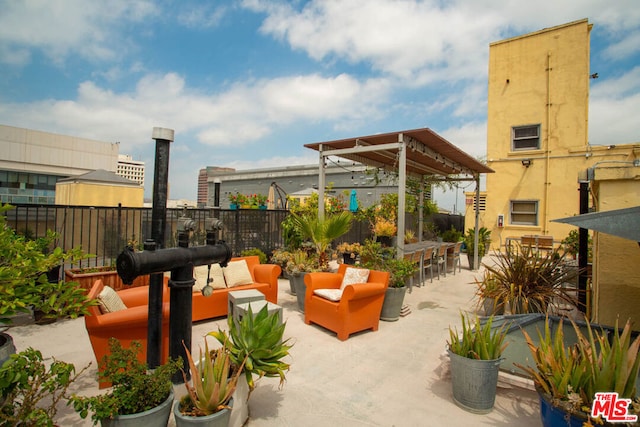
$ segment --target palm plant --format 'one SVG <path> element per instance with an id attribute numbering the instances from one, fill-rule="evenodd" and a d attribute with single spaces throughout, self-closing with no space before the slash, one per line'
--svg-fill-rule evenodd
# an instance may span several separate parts
<path id="1" fill-rule="evenodd" d="M 333 240 L 338 238 L 348 232 L 351 227 L 353 217 L 351 213 L 346 210 L 336 214 L 326 216 L 324 219 L 320 219 L 317 215 L 313 214 L 298 215 L 292 214 L 292 221 L 296 228 L 304 238 L 309 239 L 313 242 L 318 258 L 318 262 L 320 270 L 326 270 L 328 265 L 329 258 L 327 252 Z"/>
<path id="2" fill-rule="evenodd" d="M 549 305 L 557 299 L 571 305 L 576 304 L 575 298 L 570 295 L 564 285 L 575 279 L 577 272 L 564 267 L 564 257 L 559 255 L 558 250 L 544 255 L 530 247 L 521 246 L 518 251 L 508 254 L 498 254 L 496 265 L 484 265 L 497 286 L 492 295 L 502 307 L 509 305 L 512 314 L 533 313 L 546 313 Z"/>

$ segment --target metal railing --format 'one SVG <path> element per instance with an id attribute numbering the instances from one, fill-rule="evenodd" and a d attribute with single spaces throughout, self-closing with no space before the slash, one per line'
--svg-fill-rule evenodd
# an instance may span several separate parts
<path id="1" fill-rule="evenodd" d="M 129 244 L 141 249 L 145 240 L 151 238 L 152 212 L 151 208 L 105 207 L 42 205 L 26 205 L 17 205 L 5 213 L 7 224 L 19 233 L 30 239 L 35 239 L 46 235 L 47 230 L 55 231 L 59 236 L 54 245 L 66 250 L 77 247 L 94 256 L 84 260 L 72 267 L 82 267 L 112 265 L 120 252 Z M 290 212 L 283 210 L 230 210 L 205 208 L 207 209 L 167 209 L 167 214 L 164 246 L 168 248 L 177 246 L 177 220 L 184 214 L 194 220 L 196 227 L 190 238 L 191 245 L 204 245 L 206 238 L 205 222 L 209 218 L 219 218 L 223 224 L 221 236 L 231 247 L 234 255 L 238 255 L 245 249 L 258 248 L 268 254 L 283 245 L 280 229 L 280 224 Z"/>
<path id="2" fill-rule="evenodd" d="M 72 266 L 79 267 L 112 265 L 120 252 L 129 244 L 141 249 L 145 240 L 151 238 L 152 208 L 104 207 L 19 204 L 5 212 L 8 226 L 30 239 L 45 236 L 48 229 L 57 232 L 60 238 L 54 243 L 65 251 L 79 246 L 85 253 L 95 255 Z M 218 218 L 224 225 L 220 236 L 231 248 L 234 256 L 240 255 L 242 251 L 257 248 L 269 255 L 275 250 L 284 246 L 280 223 L 289 215 L 289 210 L 281 210 L 197 208 L 183 209 L 167 209 L 165 237 L 165 247 L 177 247 L 177 228 L 178 218 L 185 214 L 196 222 L 196 227 L 190 238 L 190 245 L 204 245 L 206 238 L 205 222 L 210 218 Z M 434 214 L 430 219 L 440 231 L 447 231 L 451 226 L 464 232 L 464 218 L 456 215 Z M 368 222 L 354 222 L 350 231 L 336 242 L 362 242 L 372 236 Z M 417 217 L 408 213 L 406 227 L 417 230 Z"/>

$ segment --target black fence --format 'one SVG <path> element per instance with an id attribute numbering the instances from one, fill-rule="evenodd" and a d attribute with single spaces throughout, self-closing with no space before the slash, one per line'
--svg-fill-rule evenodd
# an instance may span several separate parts
<path id="1" fill-rule="evenodd" d="M 126 245 L 133 245 L 141 249 L 144 241 L 151 237 L 152 208 L 102 207 L 92 207 L 24 204 L 16 206 L 5 213 L 8 225 L 27 238 L 33 239 L 44 236 L 48 229 L 57 232 L 59 236 L 56 245 L 65 250 L 77 247 L 94 256 L 83 261 L 76 267 L 112 265 L 116 257 Z M 240 255 L 242 251 L 257 248 L 268 255 L 275 250 L 284 246 L 280 225 L 290 212 L 286 210 L 243 209 L 237 210 L 203 208 L 202 209 L 167 209 L 165 237 L 165 247 L 175 247 L 177 243 L 177 228 L 178 218 L 184 215 L 194 220 L 196 227 L 190 238 L 190 245 L 204 245 L 206 238 L 206 219 L 216 218 L 222 221 L 223 227 L 220 237 L 231 247 L 234 255 Z M 464 217 L 457 215 L 436 214 L 428 217 L 425 221 L 423 238 L 434 239 L 437 232 L 443 232 L 452 227 L 464 232 Z M 372 236 L 368 222 L 355 222 L 350 232 L 338 240 L 352 242 L 362 242 Z M 408 214 L 406 218 L 406 228 L 417 231 L 417 216 Z"/>

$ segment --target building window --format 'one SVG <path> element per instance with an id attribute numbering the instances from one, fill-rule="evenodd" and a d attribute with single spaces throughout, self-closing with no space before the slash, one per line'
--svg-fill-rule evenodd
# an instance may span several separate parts
<path id="1" fill-rule="evenodd" d="M 538 226 L 538 201 L 510 201 L 510 223 L 516 225 L 525 225 Z"/>
<path id="2" fill-rule="evenodd" d="M 540 124 L 536 125 L 522 126 L 512 127 L 512 151 L 540 149 Z"/>

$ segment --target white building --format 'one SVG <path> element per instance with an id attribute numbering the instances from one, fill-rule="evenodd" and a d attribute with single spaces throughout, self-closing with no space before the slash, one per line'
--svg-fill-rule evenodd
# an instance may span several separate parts
<path id="1" fill-rule="evenodd" d="M 144 186 L 145 172 L 145 163 L 141 161 L 137 161 L 132 159 L 130 155 L 119 154 L 118 159 L 116 174 Z"/>

